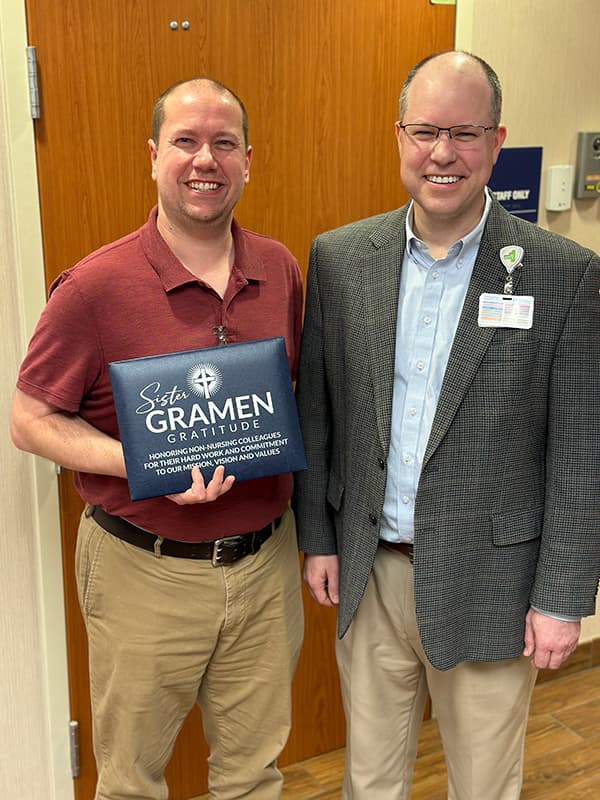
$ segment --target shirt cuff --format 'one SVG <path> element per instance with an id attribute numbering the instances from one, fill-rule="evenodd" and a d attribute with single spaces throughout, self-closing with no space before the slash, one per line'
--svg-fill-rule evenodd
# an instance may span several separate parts
<path id="1" fill-rule="evenodd" d="M 576 616 L 562 615 L 557 614 L 543 610 L 534 606 L 531 606 L 532 609 L 548 617 L 559 621 L 568 622 L 580 622 L 581 618 Z"/>

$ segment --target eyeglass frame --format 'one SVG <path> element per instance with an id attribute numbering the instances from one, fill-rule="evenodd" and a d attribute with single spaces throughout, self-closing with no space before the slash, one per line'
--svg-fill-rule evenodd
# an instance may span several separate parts
<path id="1" fill-rule="evenodd" d="M 397 124 L 400 129 L 405 132 L 408 137 L 418 145 L 428 145 L 432 146 L 439 141 L 441 132 L 444 131 L 448 133 L 448 138 L 454 145 L 459 147 L 472 145 L 484 136 L 488 131 L 497 129 L 498 126 L 494 125 L 489 126 L 470 124 L 466 123 L 461 125 L 456 125 L 448 127 L 442 127 L 428 123 L 409 123 L 403 124 L 399 122 Z M 419 140 L 412 134 L 406 131 L 406 127 L 418 127 L 436 129 L 437 133 L 433 139 L 428 141 Z M 476 128 L 481 130 L 481 134 L 475 136 L 474 140 L 466 142 L 455 138 L 452 134 L 452 130 L 461 128 Z"/>

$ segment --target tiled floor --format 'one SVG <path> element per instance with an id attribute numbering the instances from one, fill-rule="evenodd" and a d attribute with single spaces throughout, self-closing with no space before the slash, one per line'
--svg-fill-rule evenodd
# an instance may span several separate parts
<path id="1" fill-rule="evenodd" d="M 524 783 L 521 800 L 600 800 L 600 664 L 593 667 L 573 661 L 559 677 L 549 673 L 542 673 L 534 690 L 527 736 Z M 340 800 L 344 758 L 344 750 L 338 750 L 284 768 L 285 780 L 283 800 Z M 422 725 L 411 800 L 446 800 L 446 771 L 435 720 L 428 720 Z M 206 795 L 196 800 L 207 800 Z"/>

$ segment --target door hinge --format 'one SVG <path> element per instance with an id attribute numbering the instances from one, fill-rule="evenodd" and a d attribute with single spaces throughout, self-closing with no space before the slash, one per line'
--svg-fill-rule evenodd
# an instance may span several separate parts
<path id="1" fill-rule="evenodd" d="M 40 119 L 40 107 L 37 65 L 36 50 L 36 46 L 26 46 L 27 60 L 27 65 L 31 115 L 33 119 Z"/>
<path id="2" fill-rule="evenodd" d="M 71 773 L 73 778 L 80 776 L 80 760 L 79 737 L 79 723 L 75 720 L 71 720 L 69 723 L 69 733 L 70 753 Z"/>

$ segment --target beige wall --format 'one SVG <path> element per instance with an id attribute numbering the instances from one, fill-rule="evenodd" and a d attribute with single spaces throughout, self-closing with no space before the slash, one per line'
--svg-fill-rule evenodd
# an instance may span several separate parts
<path id="1" fill-rule="evenodd" d="M 0 500 L 0 564 L 4 566 L 0 588 L 0 702 L 4 717 L 0 732 L 0 797 L 9 800 L 68 800 L 73 797 L 68 754 L 68 705 L 59 531 L 55 480 L 52 464 L 17 452 L 9 442 L 7 425 L 11 389 L 28 338 L 43 304 L 43 276 L 32 128 L 27 105 L 27 84 L 24 49 L 26 44 L 24 5 L 16 0 L 0 0 L 0 279 L 2 287 L 0 322 L 0 369 L 4 390 L 0 395 L 0 465 L 1 469 Z M 597 51 L 595 38 L 600 22 L 599 0 L 472 0 L 457 1 L 457 46 L 478 52 L 492 63 L 504 84 L 506 99 L 504 120 L 509 129 L 508 146 L 543 145 L 545 171 L 550 164 L 574 163 L 576 130 L 600 129 L 593 59 Z M 571 212 L 540 216 L 540 223 L 600 251 L 600 201 L 576 201 Z M 584 640 L 600 635 L 600 615 L 585 621 Z"/>
<path id="2" fill-rule="evenodd" d="M 600 29 L 600 0 L 488 0 L 457 0 L 456 47 L 474 52 L 487 60 L 496 71 L 503 86 L 504 99 L 503 120 L 508 130 L 506 147 L 543 146 L 539 224 L 600 252 L 600 200 L 574 200 L 571 210 L 563 212 L 548 212 L 544 210 L 547 168 L 557 164 L 576 164 L 577 131 L 600 131 L 600 106 L 597 83 L 598 33 Z M 600 636 L 600 599 L 596 616 L 584 620 L 582 639 L 586 641 Z"/>
<path id="3" fill-rule="evenodd" d="M 0 730 L 0 799 L 15 800 L 67 800 L 73 796 L 68 746 L 68 705 L 64 619 L 56 481 L 52 464 L 20 453 L 10 443 L 8 431 L 9 407 L 17 370 L 28 336 L 44 302 L 43 271 L 33 141 L 33 129 L 28 107 L 24 6 L 14 0 L 0 0 L 0 286 L 0 366 L 3 389 L 0 393 L 0 562 L 3 571 L 0 586 L 0 706 L 3 715 Z"/>
<path id="4" fill-rule="evenodd" d="M 508 130 L 506 147 L 543 146 L 539 224 L 600 252 L 600 200 L 574 200 L 570 212 L 545 212 L 546 180 L 548 167 L 560 164 L 576 164 L 577 131 L 600 131 L 600 104 L 597 81 L 598 69 L 598 34 L 600 30 L 600 0 L 457 0 L 456 47 L 474 52 L 488 61 L 498 73 L 504 92 L 503 121 Z"/>

